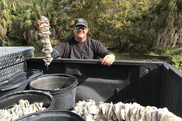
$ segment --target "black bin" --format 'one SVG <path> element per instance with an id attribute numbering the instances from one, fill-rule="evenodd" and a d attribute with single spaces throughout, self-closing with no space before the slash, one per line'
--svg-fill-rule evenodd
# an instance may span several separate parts
<path id="1" fill-rule="evenodd" d="M 52 110 L 54 108 L 54 104 L 55 102 L 54 98 L 50 93 L 41 91 L 33 90 L 26 90 L 24 91 L 19 91 L 5 95 L 1 97 L 0 98 L 0 109 L 7 109 L 11 108 L 16 104 L 18 104 L 19 100 L 28 100 L 30 104 L 31 103 L 38 102 L 42 102 L 44 107 L 46 107 L 46 110 Z"/>
<path id="2" fill-rule="evenodd" d="M 33 113 L 29 115 L 22 117 L 16 120 L 13 121 L 85 121 L 82 117 L 75 113 L 68 111 L 64 111 L 52 110 L 48 110 L 50 111 L 41 112 Z"/>
<path id="3" fill-rule="evenodd" d="M 47 91 L 51 93 L 55 99 L 54 111 L 55 110 L 71 110 L 75 105 L 76 90 L 75 86 L 76 87 L 78 83 L 77 78 L 71 75 L 65 74 L 46 74 L 34 79 L 29 83 L 30 89 L 36 90 Z"/>
<path id="4" fill-rule="evenodd" d="M 10 94 L 11 93 L 19 91 L 22 91 L 26 90 L 27 87 L 28 89 L 28 85 L 30 81 L 34 78 L 43 74 L 43 71 L 42 70 L 34 69 L 31 69 L 23 71 L 17 73 L 12 77 L 9 79 L 5 80 L 1 82 L 0 83 L 0 97 L 4 95 Z"/>

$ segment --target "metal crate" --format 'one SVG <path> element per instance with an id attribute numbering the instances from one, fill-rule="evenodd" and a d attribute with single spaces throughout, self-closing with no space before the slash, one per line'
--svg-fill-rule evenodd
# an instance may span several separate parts
<path id="1" fill-rule="evenodd" d="M 29 59 L 34 57 L 34 50 L 36 50 L 32 47 L 21 47 L 15 46 L 17 47 L 0 47 L 0 82 L 1 82 L 10 78 L 16 74 L 17 73 L 21 71 L 24 71 L 26 68 L 26 63 L 25 61 Z"/>
<path id="2" fill-rule="evenodd" d="M 2 82 L 14 76 L 16 73 L 21 72 L 26 70 L 26 66 L 25 62 L 22 62 L 17 64 L 1 69 L 0 70 L 0 82 Z"/>
<path id="3" fill-rule="evenodd" d="M 0 47 L 0 69 L 16 64 L 24 61 L 33 57 L 34 57 L 34 48 L 32 47 Z"/>

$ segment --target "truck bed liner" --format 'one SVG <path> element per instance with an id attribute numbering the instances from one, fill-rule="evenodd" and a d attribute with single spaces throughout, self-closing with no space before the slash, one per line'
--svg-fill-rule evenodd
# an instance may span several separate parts
<path id="1" fill-rule="evenodd" d="M 169 111 L 170 111 L 178 116 L 182 117 L 182 73 L 171 65 L 167 63 L 159 62 L 132 61 L 122 60 L 116 60 L 111 67 L 105 66 L 100 64 L 99 60 L 95 59 L 94 60 L 72 59 L 57 59 L 53 61 L 49 67 L 47 71 L 42 58 L 33 58 L 27 61 L 27 69 L 41 69 L 45 74 L 58 73 L 64 73 L 73 75 L 77 77 L 79 81 L 79 85 L 77 87 L 77 97 L 76 95 L 77 100 L 93 99 L 98 103 L 101 101 L 117 103 L 118 102 L 136 102 L 144 106 L 155 106 L 159 108 L 167 107 Z"/>

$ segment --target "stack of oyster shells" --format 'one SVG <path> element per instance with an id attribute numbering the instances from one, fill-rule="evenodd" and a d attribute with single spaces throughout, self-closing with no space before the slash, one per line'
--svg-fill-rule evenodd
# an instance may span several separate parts
<path id="1" fill-rule="evenodd" d="M 21 100 L 23 99 L 19 100 L 19 103 L 14 105 L 12 108 L 8 109 L 0 109 L 0 121 L 12 121 L 28 114 L 41 111 L 43 111 L 47 108 L 44 107 L 42 102 L 35 102 L 31 104 L 30 104 L 28 100 Z"/>
<path id="2" fill-rule="evenodd" d="M 41 42 L 43 43 L 43 47 L 42 51 L 43 51 L 45 56 L 44 57 L 43 61 L 44 61 L 46 66 L 49 66 L 53 59 L 51 55 L 51 54 L 53 50 L 50 40 L 50 37 L 49 37 L 51 33 L 49 30 L 50 26 L 49 24 L 49 20 L 44 16 L 41 16 L 41 20 L 45 22 L 41 24 L 44 24 L 44 28 L 43 26 L 40 31 L 42 32 L 38 34 L 40 35 L 39 36 L 41 37 Z"/>
<path id="3" fill-rule="evenodd" d="M 76 113 L 85 118 L 86 121 L 182 121 L 182 119 L 169 111 L 168 110 L 166 107 L 162 108 L 157 109 L 159 108 L 152 106 L 142 106 L 139 104 L 135 102 L 133 103 L 125 103 L 119 102 L 115 104 L 111 103 L 99 102 L 101 103 L 97 106 L 94 101 L 90 99 L 91 100 L 85 101 L 79 101 L 78 104 L 77 102 L 72 112 Z"/>

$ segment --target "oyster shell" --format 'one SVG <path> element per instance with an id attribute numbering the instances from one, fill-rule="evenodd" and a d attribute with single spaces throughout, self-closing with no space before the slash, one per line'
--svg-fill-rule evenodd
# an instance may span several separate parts
<path id="1" fill-rule="evenodd" d="M 40 102 L 35 102 L 31 104 L 30 104 L 28 100 L 19 100 L 19 103 L 14 105 L 12 108 L 8 109 L 0 109 L 0 121 L 12 121 L 16 119 L 31 113 L 40 111 L 44 111 L 46 108 L 44 107 L 42 102 L 38 103 Z"/>
<path id="2" fill-rule="evenodd" d="M 43 47 L 42 51 L 44 52 L 45 56 L 43 60 L 44 61 L 46 66 L 49 66 L 53 59 L 51 56 L 50 56 L 53 50 L 49 37 L 49 36 L 51 33 L 49 30 L 50 26 L 49 21 L 45 16 L 41 16 L 41 20 L 45 22 L 41 24 L 45 25 L 43 26 L 45 27 L 42 27 L 40 31 L 42 32 L 38 34 L 40 35 L 39 36 L 41 37 L 41 42 L 43 43 Z"/>

